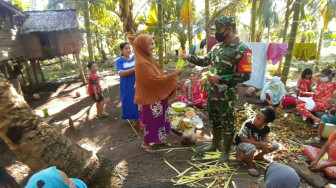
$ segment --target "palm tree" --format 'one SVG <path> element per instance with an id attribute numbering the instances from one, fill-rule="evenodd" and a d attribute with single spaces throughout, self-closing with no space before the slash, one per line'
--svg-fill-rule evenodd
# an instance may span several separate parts
<path id="1" fill-rule="evenodd" d="M 195 21 L 194 16 L 194 9 L 193 4 L 191 0 L 184 0 L 183 5 L 181 9 L 181 16 L 182 24 L 185 28 L 187 26 L 188 31 L 188 35 L 189 49 L 192 47 L 192 33 L 191 22 Z"/>
<path id="2" fill-rule="evenodd" d="M 292 52 L 296 39 L 297 30 L 299 22 L 300 13 L 301 8 L 302 0 L 295 0 L 293 7 L 294 14 L 293 15 L 293 21 L 292 23 L 290 36 L 288 44 L 288 50 L 286 54 L 286 58 L 283 69 L 281 79 L 281 80 L 286 86 L 286 83 L 288 76 L 290 66 L 292 58 Z"/>
<path id="3" fill-rule="evenodd" d="M 159 55 L 159 64 L 162 69 L 163 67 L 163 9 L 162 0 L 158 0 L 157 6 L 158 12 L 158 39 Z"/>
<path id="4" fill-rule="evenodd" d="M 93 57 L 93 51 L 92 40 L 92 36 L 90 24 L 89 6 L 89 4 L 88 0 L 84 0 L 84 10 L 83 8 L 84 15 L 85 29 L 87 37 L 86 36 L 87 41 L 89 56 L 89 61 L 93 61 L 94 60 Z"/>
<path id="5" fill-rule="evenodd" d="M 328 26 L 329 22 L 334 18 L 336 17 L 336 0 L 328 0 L 326 1 L 316 1 L 318 9 L 320 9 L 320 12 L 323 19 L 323 26 L 320 31 L 318 47 L 317 56 L 316 66 L 316 70 L 318 69 L 320 56 L 322 44 L 323 43 L 322 38 L 323 40 L 323 35 Z M 316 12 L 315 11 L 314 8 L 312 11 Z"/>
<path id="6" fill-rule="evenodd" d="M 5 78 L 3 74 L 0 74 L 0 96 L 1 94 L 0 103 L 2 104 L 0 108 L 0 116 L 1 120 L 0 127 L 0 136 L 12 152 L 16 155 L 17 159 L 28 166 L 31 170 L 35 172 L 51 166 L 57 166 L 64 171 L 71 177 L 77 177 L 86 181 L 93 177 L 99 168 L 99 160 L 93 153 L 82 148 L 69 140 L 64 136 L 42 120 L 40 117 L 34 114 L 29 106 L 21 95 L 17 94 L 11 83 Z"/>
<path id="7" fill-rule="evenodd" d="M 208 27 L 206 27 L 208 25 L 210 18 L 210 13 L 209 4 L 209 0 L 205 0 L 205 24 L 206 37 L 206 41 L 208 42 L 210 34 L 210 31 Z"/>

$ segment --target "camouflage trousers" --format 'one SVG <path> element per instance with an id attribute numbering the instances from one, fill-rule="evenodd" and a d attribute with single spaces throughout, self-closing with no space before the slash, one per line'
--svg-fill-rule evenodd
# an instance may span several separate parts
<path id="1" fill-rule="evenodd" d="M 235 134 L 236 131 L 235 126 L 235 112 L 234 103 L 236 102 L 237 98 L 237 90 L 236 88 L 232 88 L 228 87 L 227 90 L 219 92 L 219 91 L 214 88 L 214 89 L 209 90 L 208 95 L 208 108 L 209 120 L 213 128 L 220 129 L 222 129 L 223 132 Z"/>

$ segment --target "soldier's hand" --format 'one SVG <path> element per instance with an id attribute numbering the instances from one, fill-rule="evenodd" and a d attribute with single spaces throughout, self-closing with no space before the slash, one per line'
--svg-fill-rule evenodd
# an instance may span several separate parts
<path id="1" fill-rule="evenodd" d="M 220 76 L 216 74 L 213 76 L 207 76 L 208 80 L 208 82 L 214 84 L 218 84 L 220 79 L 221 79 L 221 76 Z"/>

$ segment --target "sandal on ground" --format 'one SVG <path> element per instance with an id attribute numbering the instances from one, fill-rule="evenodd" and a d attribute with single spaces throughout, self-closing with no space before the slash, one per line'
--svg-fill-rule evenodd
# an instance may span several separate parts
<path id="1" fill-rule="evenodd" d="M 145 149 L 146 152 L 151 153 L 151 154 L 157 152 L 150 146 L 145 146 L 143 142 L 141 145 L 141 148 Z"/>
<path id="2" fill-rule="evenodd" d="M 139 122 L 136 120 L 128 120 L 130 121 L 132 126 L 135 127 L 139 125 Z"/>
<path id="3" fill-rule="evenodd" d="M 98 115 L 95 117 L 100 118 L 105 118 L 109 116 L 109 115 L 106 111 L 104 115 Z M 97 117 L 97 116 L 98 116 L 99 117 Z"/>
<path id="4" fill-rule="evenodd" d="M 170 147 L 172 146 L 170 143 L 163 141 L 159 142 L 154 144 L 157 145 L 158 145 Z"/>
<path id="5" fill-rule="evenodd" d="M 246 168 L 246 169 L 249 174 L 250 175 L 256 177 L 260 176 L 259 172 L 254 168 Z"/>
<path id="6" fill-rule="evenodd" d="M 318 122 L 314 123 L 313 126 L 314 128 L 318 128 L 319 124 Z"/>

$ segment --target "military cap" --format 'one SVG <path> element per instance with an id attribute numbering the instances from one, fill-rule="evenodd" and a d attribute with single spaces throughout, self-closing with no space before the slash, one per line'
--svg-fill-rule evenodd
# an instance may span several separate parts
<path id="1" fill-rule="evenodd" d="M 232 16 L 222 16 L 220 17 L 215 20 L 215 24 L 210 27 L 210 29 L 217 30 L 218 30 L 225 26 L 235 26 L 235 18 Z"/>

